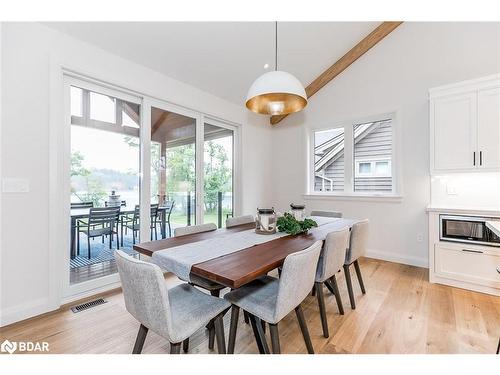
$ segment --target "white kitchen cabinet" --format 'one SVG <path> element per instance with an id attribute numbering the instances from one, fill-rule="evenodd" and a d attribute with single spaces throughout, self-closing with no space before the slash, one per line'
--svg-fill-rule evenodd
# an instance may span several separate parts
<path id="1" fill-rule="evenodd" d="M 500 75 L 480 79 L 433 89 L 430 90 L 430 150 L 431 174 L 452 172 L 489 171 L 500 171 Z"/>
<path id="2" fill-rule="evenodd" d="M 477 104 L 478 123 L 477 126 L 477 147 L 479 151 L 479 168 L 484 169 L 496 169 L 500 168 L 500 88 L 485 90 L 478 91 Z"/>

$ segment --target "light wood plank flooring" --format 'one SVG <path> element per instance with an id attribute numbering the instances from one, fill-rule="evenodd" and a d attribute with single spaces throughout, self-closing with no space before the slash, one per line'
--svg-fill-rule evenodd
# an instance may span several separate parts
<path id="1" fill-rule="evenodd" d="M 362 259 L 361 266 L 367 291 L 367 295 L 362 295 L 353 271 L 357 309 L 350 310 L 344 277 L 339 273 L 338 279 L 345 310 L 345 316 L 339 315 L 333 296 L 325 289 L 330 335 L 328 339 L 323 339 L 316 297 L 309 296 L 303 304 L 304 311 L 316 353 L 494 353 L 500 336 L 500 297 L 493 296 L 435 284 L 428 284 L 428 273 L 426 269 L 371 259 Z M 51 353 L 131 353 L 139 324 L 125 311 L 122 293 L 116 292 L 107 296 L 108 303 L 74 315 L 68 308 L 0 329 L 0 341 L 7 339 L 17 341 L 49 341 Z M 293 311 L 280 324 L 280 339 L 283 353 L 306 353 L 305 346 Z M 258 353 L 251 328 L 243 322 L 241 313 L 235 353 Z M 142 353 L 169 353 L 169 344 L 154 333 L 149 333 Z M 207 330 L 200 330 L 191 338 L 190 353 L 216 353 L 207 349 Z M 173 276 L 167 276 L 167 283 L 173 285 L 179 281 Z M 226 340 L 229 326 L 229 313 L 225 318 Z"/>

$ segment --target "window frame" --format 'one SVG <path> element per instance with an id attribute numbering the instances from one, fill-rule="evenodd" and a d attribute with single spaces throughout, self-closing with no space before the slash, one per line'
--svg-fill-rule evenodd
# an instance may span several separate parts
<path id="1" fill-rule="evenodd" d="M 303 197 L 309 197 L 354 198 L 386 198 L 390 200 L 394 199 L 398 200 L 402 198 L 401 170 L 400 159 L 401 130 L 398 124 L 397 117 L 397 112 L 393 111 L 363 118 L 359 118 L 340 122 L 336 124 L 331 124 L 309 128 L 308 144 L 307 190 Z M 356 165 L 354 162 L 354 125 L 380 121 L 391 120 L 392 140 L 392 144 L 391 157 L 389 161 L 392 175 L 392 190 L 387 192 L 358 192 L 354 191 L 354 179 L 356 176 Z M 315 191 L 315 177 L 314 164 L 315 156 L 314 151 L 315 133 L 318 132 L 331 130 L 338 128 L 344 128 L 344 191 Z M 362 158 L 361 161 L 369 159 L 373 159 L 374 162 L 383 159 L 375 158 Z"/>

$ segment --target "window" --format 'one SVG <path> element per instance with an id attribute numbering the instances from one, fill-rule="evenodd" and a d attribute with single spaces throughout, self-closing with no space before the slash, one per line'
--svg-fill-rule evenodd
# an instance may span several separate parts
<path id="1" fill-rule="evenodd" d="M 384 194 L 394 194 L 396 190 L 394 182 L 393 153 L 394 128 L 392 116 L 386 116 L 374 121 L 345 124 L 344 126 L 326 130 L 314 131 L 313 136 L 313 172 L 311 188 L 312 192 L 343 194 L 377 195 Z"/>

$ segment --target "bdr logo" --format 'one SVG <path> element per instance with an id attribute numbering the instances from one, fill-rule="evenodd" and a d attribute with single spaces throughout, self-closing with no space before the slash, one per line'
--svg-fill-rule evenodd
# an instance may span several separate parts
<path id="1" fill-rule="evenodd" d="M 12 342 L 6 339 L 0 346 L 0 351 L 5 353 L 6 352 L 13 354 L 16 350 L 19 352 L 49 352 L 49 342 Z"/>

